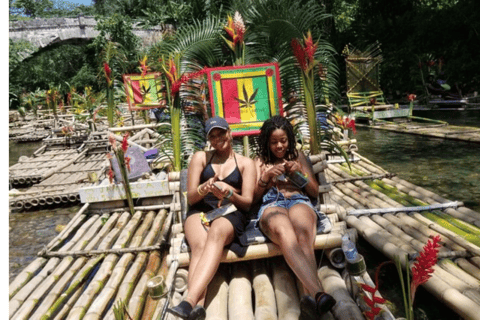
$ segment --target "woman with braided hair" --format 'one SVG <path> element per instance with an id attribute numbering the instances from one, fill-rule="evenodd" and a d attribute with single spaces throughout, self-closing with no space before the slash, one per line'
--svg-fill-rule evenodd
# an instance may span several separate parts
<path id="1" fill-rule="evenodd" d="M 275 116 L 263 123 L 259 139 L 259 155 L 255 160 L 257 172 L 257 181 L 254 201 L 263 200 L 258 215 L 259 226 L 263 233 L 275 244 L 279 246 L 289 266 L 301 282 L 307 295 L 301 298 L 301 318 L 315 319 L 316 314 L 322 314 L 329 311 L 336 303 L 335 299 L 328 294 L 321 291 L 321 285 L 317 275 L 316 261 L 314 251 L 314 243 L 317 230 L 317 214 L 310 198 L 318 198 L 318 185 L 311 167 L 305 155 L 296 149 L 296 143 L 292 125 L 285 117 Z M 300 183 L 303 175 L 303 186 L 296 182 L 295 175 L 300 178 Z"/>

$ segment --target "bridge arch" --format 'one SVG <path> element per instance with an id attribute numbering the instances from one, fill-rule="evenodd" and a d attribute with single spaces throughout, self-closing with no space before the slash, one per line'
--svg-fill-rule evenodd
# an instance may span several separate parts
<path id="1" fill-rule="evenodd" d="M 77 41 L 83 42 L 95 38 L 100 32 L 94 29 L 97 23 L 93 16 L 79 16 L 74 18 L 38 18 L 30 20 L 14 21 L 10 21 L 9 28 L 9 38 L 13 40 L 25 40 L 32 44 L 36 50 L 25 52 L 20 56 L 24 59 L 33 54 L 38 50 L 57 43 L 71 43 Z M 141 38 L 143 46 L 148 46 L 160 40 L 164 31 L 160 26 L 149 29 L 138 28 L 137 23 L 133 25 L 133 33 Z"/>

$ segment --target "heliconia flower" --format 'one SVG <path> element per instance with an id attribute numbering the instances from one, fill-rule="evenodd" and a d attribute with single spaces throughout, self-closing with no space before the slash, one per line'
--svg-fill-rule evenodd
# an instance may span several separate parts
<path id="1" fill-rule="evenodd" d="M 432 238 L 431 241 L 429 240 L 417 257 L 412 270 L 411 295 L 412 295 L 411 300 L 413 301 L 415 296 L 415 292 L 418 287 L 422 284 L 427 282 L 431 277 L 434 271 L 433 267 L 437 262 L 438 249 L 440 246 L 441 237 L 438 235 Z"/>
<path id="2" fill-rule="evenodd" d="M 125 164 L 128 171 L 129 173 L 131 170 L 130 164 L 131 158 L 127 156 L 126 158 L 125 156 Z"/>
<path id="3" fill-rule="evenodd" d="M 109 136 L 109 142 L 115 150 L 116 146 L 116 140 L 113 134 L 111 133 Z"/>
<path id="4" fill-rule="evenodd" d="M 364 291 L 374 294 L 377 290 L 375 287 L 372 287 L 367 284 L 363 283 L 358 283 L 359 285 Z"/>
<path id="5" fill-rule="evenodd" d="M 147 61 L 147 56 L 145 55 L 142 60 L 139 61 L 140 67 L 139 67 L 141 71 L 141 76 L 144 77 L 149 70 L 150 69 L 147 65 L 146 63 Z"/>
<path id="6" fill-rule="evenodd" d="M 245 25 L 241 16 L 239 12 L 236 11 L 233 19 L 229 14 L 227 17 L 227 24 L 224 29 L 230 37 L 232 41 L 227 40 L 227 43 L 232 50 L 235 50 L 235 45 L 238 43 L 243 43 L 246 30 Z"/>
<path id="7" fill-rule="evenodd" d="M 238 11 L 236 11 L 234 15 L 233 22 L 235 33 L 237 34 L 237 38 L 235 42 L 234 40 L 235 44 L 237 42 L 242 43 L 243 41 L 244 35 L 246 30 L 244 22 L 242 18 L 242 17 Z"/>
<path id="8" fill-rule="evenodd" d="M 313 62 L 314 60 L 314 55 L 317 49 L 318 45 L 318 43 L 315 43 L 314 45 L 310 29 L 307 33 L 307 36 L 304 36 L 305 48 L 306 55 L 307 55 L 310 62 Z"/>
<path id="9" fill-rule="evenodd" d="M 303 48 L 296 38 L 293 38 L 291 42 L 291 44 L 293 51 L 294 55 L 296 58 L 299 65 L 302 70 L 306 70 L 307 68 L 307 60 L 305 54 L 305 50 L 304 52 Z"/>
<path id="10" fill-rule="evenodd" d="M 113 183 L 114 177 L 114 172 L 110 166 L 108 173 L 107 174 L 107 175 L 109 179 L 110 184 Z"/>
<path id="11" fill-rule="evenodd" d="M 346 126 L 346 128 L 351 128 L 353 133 L 356 134 L 355 120 L 353 119 L 349 119 L 348 116 L 345 120 Z"/>
<path id="12" fill-rule="evenodd" d="M 189 80 L 200 76 L 206 73 L 206 67 L 201 70 L 197 72 L 190 73 L 186 75 L 184 74 L 181 76 L 179 80 L 175 81 L 172 85 L 171 89 L 171 93 L 173 94 L 177 93 L 180 89 L 180 86 L 184 83 L 188 82 Z"/>
<path id="13" fill-rule="evenodd" d="M 414 101 L 416 99 L 416 95 L 414 94 L 409 94 L 408 97 L 409 102 L 410 101 Z"/>
<path id="14" fill-rule="evenodd" d="M 124 152 L 126 152 L 128 148 L 128 139 L 127 141 L 129 134 L 130 133 L 126 132 L 123 137 L 122 143 L 121 147 Z"/>
<path id="15" fill-rule="evenodd" d="M 112 72 L 108 64 L 109 63 L 104 62 L 104 71 L 107 82 L 107 84 L 109 84 L 110 86 L 111 80 L 111 74 Z"/>

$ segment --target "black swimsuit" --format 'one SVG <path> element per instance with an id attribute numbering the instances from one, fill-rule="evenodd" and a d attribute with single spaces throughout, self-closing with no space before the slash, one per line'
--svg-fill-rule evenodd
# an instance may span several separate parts
<path id="1" fill-rule="evenodd" d="M 232 243 L 225 247 L 236 253 L 239 257 L 243 257 L 246 253 L 247 247 L 246 237 L 244 235 L 246 225 L 247 223 L 246 214 L 238 210 L 223 217 L 231 223 L 234 228 L 235 234 L 235 238 Z M 209 193 L 199 202 L 191 206 L 189 211 L 187 213 L 187 220 L 190 215 L 201 212 L 207 212 L 217 207 L 219 199 L 214 196 L 213 194 Z M 238 190 L 242 189 L 243 180 L 235 155 L 234 156 L 236 167 L 226 178 L 219 180 L 226 183 Z M 201 173 L 200 178 L 200 183 L 204 183 L 216 175 L 213 169 L 211 162 L 214 156 L 213 155 Z M 229 199 L 224 199 L 222 205 L 229 203 Z"/>

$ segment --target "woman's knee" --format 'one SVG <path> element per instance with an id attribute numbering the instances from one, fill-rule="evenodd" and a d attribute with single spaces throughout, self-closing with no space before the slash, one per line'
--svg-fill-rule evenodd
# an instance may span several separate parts
<path id="1" fill-rule="evenodd" d="M 233 227 L 229 228 L 224 227 L 226 226 L 220 225 L 212 225 L 208 232 L 207 239 L 208 242 L 223 243 L 227 244 L 233 240 L 234 232 Z"/>

